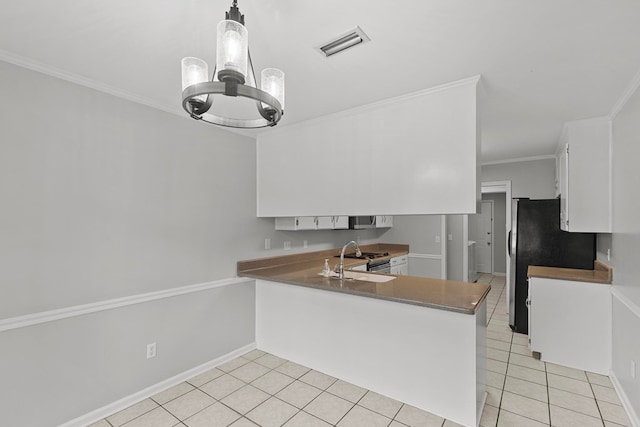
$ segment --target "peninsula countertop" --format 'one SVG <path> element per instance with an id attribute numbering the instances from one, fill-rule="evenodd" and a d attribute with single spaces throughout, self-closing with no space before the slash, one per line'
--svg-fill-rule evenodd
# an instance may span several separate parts
<path id="1" fill-rule="evenodd" d="M 490 290 L 489 284 L 470 283 L 403 275 L 397 275 L 395 279 L 385 282 L 376 282 L 364 280 L 349 280 L 323 277 L 320 273 L 325 259 L 329 258 L 331 267 L 337 262 L 335 256 L 340 254 L 340 249 L 330 250 L 238 262 L 238 276 L 248 277 L 331 291 L 416 305 L 468 314 L 474 314 Z M 408 245 L 382 244 L 360 246 L 363 251 L 389 252 L 389 258 L 409 253 Z M 367 260 L 345 258 L 345 269 L 365 264 Z M 366 274 L 383 274 L 369 272 Z"/>
<path id="2" fill-rule="evenodd" d="M 573 281 L 577 281 L 606 284 L 612 284 L 612 279 L 613 269 L 608 265 L 597 260 L 594 263 L 594 270 L 589 270 L 553 267 L 529 266 L 527 273 L 528 277 L 534 277 Z"/>

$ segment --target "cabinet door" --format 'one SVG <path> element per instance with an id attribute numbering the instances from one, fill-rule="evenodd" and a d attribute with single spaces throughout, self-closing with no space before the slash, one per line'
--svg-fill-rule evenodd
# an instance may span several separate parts
<path id="1" fill-rule="evenodd" d="M 396 257 L 390 259 L 390 273 L 396 275 L 408 275 L 408 255 L 403 255 Z"/>
<path id="2" fill-rule="evenodd" d="M 560 195 L 560 228 L 565 231 L 569 231 L 569 163 L 569 146 L 567 143 L 560 151 L 558 159 L 558 184 Z"/>
<path id="3" fill-rule="evenodd" d="M 541 360 L 596 373 L 607 374 L 611 368 L 611 285 L 604 284 L 532 277 L 529 281 L 529 335 L 531 351 L 540 352 Z"/>
<path id="4" fill-rule="evenodd" d="M 317 229 L 317 217 L 296 217 L 297 224 L 296 222 L 297 227 L 296 230 L 313 230 Z"/>
<path id="5" fill-rule="evenodd" d="M 390 269 L 390 274 L 395 275 L 408 275 L 408 265 L 406 264 L 398 264 L 400 265 L 392 266 Z"/>
<path id="6" fill-rule="evenodd" d="M 392 226 L 393 218 L 392 216 L 376 216 L 376 228 L 388 228 Z"/>
<path id="7" fill-rule="evenodd" d="M 348 229 L 349 225 L 349 217 L 347 216 L 334 216 L 333 219 L 333 228 L 336 229 Z"/>
<path id="8" fill-rule="evenodd" d="M 333 222 L 334 217 L 328 216 L 319 216 L 321 217 L 317 217 L 317 229 L 333 229 L 334 227 L 334 220 Z"/>

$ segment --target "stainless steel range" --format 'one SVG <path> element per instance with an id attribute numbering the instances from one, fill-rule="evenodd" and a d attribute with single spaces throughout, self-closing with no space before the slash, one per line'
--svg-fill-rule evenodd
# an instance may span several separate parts
<path id="1" fill-rule="evenodd" d="M 387 252 L 380 253 L 376 252 L 362 252 L 358 257 L 356 253 L 345 254 L 344 257 L 346 258 L 361 259 L 368 259 L 369 261 L 367 264 L 367 271 L 386 273 L 390 273 L 391 268 L 390 263 L 389 253 Z M 382 258 L 386 257 L 383 261 L 377 258 Z"/>

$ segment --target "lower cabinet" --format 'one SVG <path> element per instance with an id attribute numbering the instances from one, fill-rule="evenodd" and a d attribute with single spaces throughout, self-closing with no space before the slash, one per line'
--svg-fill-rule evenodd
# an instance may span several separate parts
<path id="1" fill-rule="evenodd" d="M 408 275 L 408 255 L 404 255 L 396 257 L 390 259 L 390 273 L 394 275 Z"/>
<path id="2" fill-rule="evenodd" d="M 539 353 L 541 360 L 592 372 L 608 375 L 611 368 L 611 336 L 612 312 L 611 285 L 607 284 L 529 277 L 529 296 L 527 303 L 529 314 L 529 339 L 531 351 Z"/>

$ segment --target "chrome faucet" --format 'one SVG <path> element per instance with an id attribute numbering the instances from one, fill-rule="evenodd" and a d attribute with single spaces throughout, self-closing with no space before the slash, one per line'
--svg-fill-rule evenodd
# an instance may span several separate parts
<path id="1" fill-rule="evenodd" d="M 355 240 L 354 242 L 353 240 L 343 246 L 340 257 L 340 262 L 338 271 L 338 275 L 339 279 L 344 279 L 344 257 L 345 251 L 348 246 L 352 245 L 355 247 L 356 251 L 356 256 L 358 257 L 362 256 L 362 253 L 358 245 Z"/>

